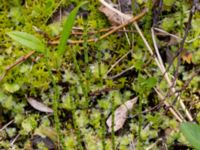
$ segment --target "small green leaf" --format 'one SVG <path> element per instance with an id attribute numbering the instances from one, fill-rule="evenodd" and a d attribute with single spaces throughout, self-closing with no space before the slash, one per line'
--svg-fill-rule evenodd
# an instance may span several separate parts
<path id="1" fill-rule="evenodd" d="M 199 150 L 200 150 L 200 127 L 199 125 L 187 122 L 185 122 L 181 124 L 180 129 L 183 134 L 185 137 L 189 142 L 192 146 Z"/>
<path id="2" fill-rule="evenodd" d="M 157 79 L 155 77 L 151 77 L 147 79 L 144 83 L 145 83 L 147 88 L 149 88 L 149 89 L 154 87 L 155 85 L 156 87 Z"/>
<path id="3" fill-rule="evenodd" d="M 139 71 L 143 69 L 143 67 L 142 67 L 144 63 L 141 59 L 136 60 L 134 63 L 134 67 L 137 68 L 135 69 Z"/>
<path id="4" fill-rule="evenodd" d="M 9 32 L 8 35 L 13 39 L 21 44 L 26 47 L 34 50 L 40 52 L 44 53 L 45 51 L 45 47 L 46 47 L 44 43 L 39 39 L 32 35 L 25 32 L 15 31 L 11 31 L 13 32 Z"/>
<path id="5" fill-rule="evenodd" d="M 78 11 L 81 6 L 87 3 L 88 2 L 84 2 L 80 3 L 76 8 L 74 8 L 67 18 L 64 24 L 63 29 L 61 36 L 60 42 L 58 46 L 58 52 L 59 56 L 62 56 L 64 54 L 65 50 L 65 46 L 68 39 L 71 33 L 72 28 L 75 20 L 76 15 Z"/>

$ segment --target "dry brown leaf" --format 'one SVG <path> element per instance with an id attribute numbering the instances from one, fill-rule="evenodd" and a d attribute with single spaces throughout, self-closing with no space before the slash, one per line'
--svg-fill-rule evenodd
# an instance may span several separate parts
<path id="1" fill-rule="evenodd" d="M 132 99 L 127 101 L 123 104 L 118 107 L 115 111 L 114 114 L 114 132 L 115 132 L 122 128 L 127 118 L 128 112 L 128 111 L 132 109 L 134 104 L 137 102 L 137 97 L 136 97 Z M 112 115 L 110 115 L 107 120 L 106 123 L 108 127 L 108 132 L 111 132 L 112 130 Z"/>
<path id="2" fill-rule="evenodd" d="M 112 25 L 120 25 L 129 21 L 133 16 L 125 14 L 121 12 L 115 8 L 114 8 L 112 3 L 108 3 L 103 0 L 100 0 L 101 4 L 102 4 L 99 8 L 99 10 L 107 16 L 109 21 L 110 21 Z"/>
<path id="3" fill-rule="evenodd" d="M 108 18 L 108 19 L 113 26 L 115 26 L 121 24 L 122 21 L 120 20 L 122 20 L 120 16 L 117 14 L 111 11 L 109 11 L 111 10 L 106 7 L 102 5 L 99 7 L 99 10 L 105 14 Z"/>
<path id="4" fill-rule="evenodd" d="M 43 112 L 49 113 L 53 113 L 53 110 L 42 103 L 37 101 L 34 99 L 30 97 L 28 97 L 27 100 L 30 105 L 37 110 Z"/>

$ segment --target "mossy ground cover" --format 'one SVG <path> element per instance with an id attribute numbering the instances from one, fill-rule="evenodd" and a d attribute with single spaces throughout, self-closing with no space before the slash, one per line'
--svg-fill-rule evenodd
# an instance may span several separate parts
<path id="1" fill-rule="evenodd" d="M 105 15 L 97 9 L 101 3 L 96 0 L 91 0 L 80 8 L 76 17 L 70 37 L 71 41 L 84 40 L 81 44 L 72 43 L 68 42 L 65 47 L 65 53 L 58 59 L 57 50 L 57 44 L 63 28 L 64 21 L 73 8 L 79 4 L 78 0 L 65 1 L 53 0 L 38 0 L 32 1 L 12 0 L 8 1 L 4 0 L 0 4 L 0 97 L 0 149 L 84 149 L 91 150 L 102 149 L 106 150 L 117 149 L 121 150 L 132 149 L 161 149 L 165 147 L 169 149 L 186 149 L 191 147 L 179 131 L 179 122 L 169 110 L 171 106 L 165 107 L 155 90 L 155 86 L 165 96 L 164 100 L 168 102 L 187 120 L 185 113 L 175 95 L 169 92 L 169 87 L 162 74 L 137 31 L 132 24 L 128 25 L 125 30 L 122 29 L 98 41 L 88 42 L 88 39 L 96 39 L 110 30 L 111 25 Z M 190 11 L 193 5 L 192 1 L 167 0 L 160 4 L 158 0 L 153 2 L 137 0 L 128 6 L 120 5 L 126 8 L 132 7 L 131 12 L 135 15 L 139 14 L 143 8 L 149 8 L 148 13 L 137 22 L 150 46 L 153 47 L 153 42 L 151 34 L 151 27 L 153 26 L 166 32 L 156 32 L 157 45 L 163 61 L 169 74 L 174 75 L 176 82 L 176 90 L 190 112 L 195 123 L 200 124 L 200 103 L 199 99 L 200 79 L 199 73 L 200 61 L 200 27 L 200 14 L 198 10 L 193 14 L 190 27 L 187 34 L 185 42 L 181 46 L 189 21 Z M 43 53 L 35 52 L 26 59 L 25 57 L 31 50 L 12 40 L 8 35 L 12 31 L 21 31 L 33 35 L 46 44 L 49 50 L 48 58 Z M 120 105 L 137 96 L 138 100 L 129 113 L 125 123 L 121 129 L 116 132 L 109 132 L 105 121 Z M 28 96 L 32 98 L 54 110 L 54 114 L 42 112 L 33 108 L 27 101 Z M 172 59 L 183 45 L 180 58 Z M 24 58 L 20 64 L 16 63 L 20 58 Z M 12 68 L 13 64 L 17 64 Z"/>

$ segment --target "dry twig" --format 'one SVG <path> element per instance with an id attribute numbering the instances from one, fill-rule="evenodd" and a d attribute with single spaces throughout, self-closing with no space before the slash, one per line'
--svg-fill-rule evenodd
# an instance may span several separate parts
<path id="1" fill-rule="evenodd" d="M 0 78 L 0 82 L 1 82 L 8 72 L 13 68 L 19 64 L 20 64 L 26 60 L 36 52 L 37 51 L 32 50 L 34 51 L 31 51 L 27 54 L 24 56 L 23 56 L 17 60 L 12 64 L 6 67 L 5 71 L 4 72 L 1 76 Z"/>
<path id="2" fill-rule="evenodd" d="M 0 129 L 0 132 L 4 130 L 6 128 L 15 121 L 13 120 L 10 121 L 6 124 Z"/>
<path id="3" fill-rule="evenodd" d="M 67 42 L 70 44 L 78 44 L 86 42 L 96 42 L 105 38 L 117 31 L 130 24 L 137 21 L 141 18 L 147 13 L 147 9 L 144 9 L 141 13 L 136 16 L 132 18 L 126 22 L 125 23 L 113 28 L 113 29 L 101 36 L 97 39 L 98 38 L 94 39 L 96 38 L 92 39 L 88 39 L 87 41 L 83 40 L 68 40 Z M 54 45 L 59 43 L 59 41 L 51 41 L 53 42 L 49 42 L 49 44 Z"/>
<path id="4" fill-rule="evenodd" d="M 137 31 L 141 37 L 152 57 L 153 57 L 157 65 L 163 74 L 164 74 L 165 70 L 165 68 L 162 62 L 161 56 L 159 59 L 157 58 L 159 55 L 156 57 L 153 52 L 153 51 L 147 41 L 139 27 L 135 21 L 133 23 Z M 120 16 L 124 18 L 125 22 L 131 22 L 128 20 L 132 20 L 131 17 L 132 16 L 126 15 L 124 14 L 114 8 L 108 4 L 103 0 L 100 0 L 100 2 L 111 10 L 116 13 Z M 189 120 L 193 120 L 190 118 L 192 118 L 185 106 L 183 102 L 181 101 L 183 100 L 180 100 L 181 106 L 186 113 L 187 117 L 188 115 Z M 164 75 L 165 78 L 169 86 L 170 88 L 172 84 L 170 79 L 168 73 Z M 175 114 L 170 108 L 170 112 L 171 110 L 172 114 L 174 114 L 177 119 L 179 115 L 180 115 L 180 112 L 178 116 L 176 112 Z M 170 106 L 166 101 L 165 104 L 166 106 Z M 184 120 L 179 117 L 178 121 L 179 120 L 180 121 Z M 173 90 L 174 91 L 175 91 L 174 87 Z M 120 27 L 122 26 L 121 24 Z M 160 95 L 159 97 L 161 97 Z"/>

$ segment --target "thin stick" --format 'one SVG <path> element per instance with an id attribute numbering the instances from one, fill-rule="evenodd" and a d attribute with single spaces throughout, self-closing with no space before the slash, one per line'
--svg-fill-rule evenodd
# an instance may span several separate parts
<path id="1" fill-rule="evenodd" d="M 166 68 L 165 68 L 162 60 L 158 49 L 157 46 L 155 38 L 155 34 L 154 33 L 153 28 L 151 29 L 153 42 L 154 43 L 154 47 L 156 51 L 157 56 L 163 69 L 163 70 L 162 74 L 163 72 L 168 76 L 168 73 L 165 73 L 166 72 Z M 187 109 L 186 108 L 183 102 L 179 97 L 178 93 L 176 93 L 176 89 L 173 87 L 172 86 L 171 90 L 175 95 L 176 97 L 177 95 L 177 99 L 180 99 L 180 102 L 181 106 L 185 112 L 189 120 L 192 121 L 193 119 L 191 115 Z M 168 81 L 169 86 L 171 87 L 173 84 L 169 78 L 170 77 L 166 78 L 170 81 Z"/>
<path id="2" fill-rule="evenodd" d="M 154 27 L 153 29 L 157 31 L 161 32 L 165 34 L 175 38 L 179 40 L 182 40 L 182 38 L 176 35 L 170 33 L 162 29 Z M 200 38 L 200 36 L 198 36 L 194 38 L 189 40 L 186 40 L 185 43 L 189 43 L 193 42 L 198 39 Z"/>
<path id="3" fill-rule="evenodd" d="M 21 134 L 17 134 L 15 138 L 10 142 L 10 145 L 13 146 L 15 142 L 18 138 L 20 135 Z"/>
<path id="4" fill-rule="evenodd" d="M 162 68 L 162 70 L 165 70 L 165 68 L 163 64 L 162 58 L 161 57 L 157 46 L 154 32 L 153 28 L 151 28 L 152 37 L 153 43 L 157 56 L 157 57 Z"/>
<path id="5" fill-rule="evenodd" d="M 124 29 L 122 30 L 118 30 L 118 32 L 130 33 L 134 33 L 135 31 Z M 70 34 L 75 35 L 83 35 L 83 32 L 81 31 L 72 31 L 72 33 Z M 89 34 L 90 35 L 98 33 L 97 31 L 91 31 L 86 34 Z M 112 29 L 113 29 L 113 27 L 111 28 L 105 29 L 105 31 L 98 31 L 101 32 L 107 32 L 111 30 Z"/>
<path id="6" fill-rule="evenodd" d="M 172 83 L 167 72 L 166 73 L 165 67 L 163 70 L 163 68 L 158 59 L 159 58 L 154 57 L 154 59 L 157 65 L 161 71 L 164 75 L 164 77 L 167 82 L 169 87 L 171 88 L 172 92 L 175 92 L 176 91 L 174 87 L 172 87 Z M 140 29 L 136 22 L 134 22 L 135 27 L 142 39 L 151 55 L 154 56 L 153 53 L 153 51 L 147 41 Z M 191 115 L 187 109 L 183 102 L 180 98 L 178 98 L 181 106 L 183 110 L 184 112 L 185 110 L 186 115 L 191 122 L 193 119 Z"/>
<path id="7" fill-rule="evenodd" d="M 13 120 L 10 121 L 6 124 L 0 129 L 0 132 L 4 130 L 6 128 L 15 121 Z"/>
<path id="8" fill-rule="evenodd" d="M 131 50 L 129 51 L 125 54 L 112 65 L 111 66 L 109 70 L 107 71 L 106 76 L 110 73 L 115 66 L 123 59 L 131 52 Z"/>
<path id="9" fill-rule="evenodd" d="M 153 28 L 153 29 L 160 32 L 175 38 L 179 40 L 181 40 L 183 39 L 179 37 L 166 31 L 165 30 L 154 27 Z"/>
<path id="10" fill-rule="evenodd" d="M 145 150 L 149 150 L 154 149 L 154 148 L 158 143 L 158 142 L 162 141 L 162 138 L 157 139 L 153 144 L 152 144 L 145 149 Z"/>
<path id="11" fill-rule="evenodd" d="M 111 64 L 111 68 L 107 71 L 106 76 L 110 73 L 115 66 L 123 59 L 131 52 L 131 50 L 129 51 L 124 55 L 116 62 L 112 65 Z M 107 77 L 110 79 L 113 79 L 118 77 L 119 76 L 132 69 L 133 69 L 133 66 L 123 71 L 122 72 L 111 77 Z M 130 41 L 126 32 L 125 31 L 125 35 L 128 43 L 131 47 L 131 45 Z M 124 23 L 124 20 L 122 16 L 121 17 L 121 22 Z M 118 2 L 121 8 L 121 6 L 120 1 L 118 1 Z M 123 28 L 124 32 L 126 29 L 124 26 Z"/>
<path id="12" fill-rule="evenodd" d="M 114 28 L 108 32 L 101 36 L 99 37 L 101 38 L 95 39 L 88 39 L 87 41 L 83 40 L 68 40 L 67 42 L 70 44 L 80 44 L 86 42 L 96 42 L 103 39 L 112 34 L 120 29 L 121 29 L 126 26 L 132 23 L 137 21 L 141 18 L 146 14 L 148 10 L 146 9 L 144 9 L 140 14 L 132 18 L 125 23 L 118 26 Z M 49 44 L 53 44 L 51 45 L 57 44 L 60 42 L 58 41 L 52 41 L 54 42 L 49 42 Z"/>
<path id="13" fill-rule="evenodd" d="M 147 41 L 139 27 L 137 23 L 134 23 L 134 25 L 136 29 L 141 37 L 143 41 L 151 55 L 154 59 L 155 60 L 157 65 L 158 65 L 159 69 L 162 70 L 162 68 L 159 62 L 159 61 L 154 55 L 153 51 Z"/>
<path id="14" fill-rule="evenodd" d="M 107 4 L 104 0 L 100 0 L 100 2 L 111 10 L 119 15 L 125 19 L 125 21 L 130 19 L 128 18 L 131 16 L 128 16 L 122 13 L 116 9 Z M 149 51 L 152 56 L 154 56 L 153 50 L 152 50 L 147 41 L 143 35 L 140 29 L 135 21 L 133 21 L 134 24 L 136 28 L 143 40 Z M 164 68 L 164 65 L 162 66 L 159 61 L 155 56 L 154 59 L 156 62 L 161 71 L 163 72 Z M 170 81 L 168 75 L 165 75 L 165 78 L 168 80 L 166 81 Z M 120 26 L 118 27 L 120 27 L 124 26 L 122 25 Z M 128 20 L 127 22 L 129 22 Z M 167 103 L 166 101 L 165 103 Z M 181 120 L 180 118 L 179 120 Z"/>
<path id="15" fill-rule="evenodd" d="M 172 105 L 171 105 L 166 101 L 165 100 L 166 96 L 163 96 L 163 92 L 162 94 L 161 91 L 159 91 L 155 86 L 154 89 L 158 95 L 159 98 L 161 99 L 159 104 L 158 105 L 153 107 L 152 110 L 153 110 L 158 106 L 160 105 L 160 107 L 163 102 L 165 106 L 169 108 L 170 111 L 175 117 L 179 122 L 183 122 L 185 119 L 184 118 L 179 111 L 176 111 Z M 146 71 L 145 71 L 148 76 L 150 76 L 150 74 Z"/>
<path id="16" fill-rule="evenodd" d="M 120 25 L 107 33 L 100 37 L 100 39 L 102 39 L 113 33 L 118 30 L 128 25 L 129 24 L 133 23 L 134 22 L 135 22 L 141 18 L 146 14 L 148 10 L 146 9 L 144 9 L 140 14 L 132 18 L 132 19 L 125 23 L 121 25 Z"/>
<path id="17" fill-rule="evenodd" d="M 183 122 L 184 119 L 181 119 L 184 117 L 179 113 L 177 113 L 171 106 L 170 108 L 170 104 L 166 101 L 164 101 L 164 103 L 168 108 L 169 106 L 169 109 L 170 111 L 179 122 Z M 155 87 L 154 89 L 158 95 L 161 100 L 165 99 L 164 98 L 164 97 Z"/>
<path id="18" fill-rule="evenodd" d="M 37 51 L 32 50 L 34 51 L 31 51 L 27 54 L 24 56 L 23 56 L 17 60 L 14 62 L 16 63 L 14 63 L 9 66 L 7 66 L 3 74 L 0 78 L 0 82 L 1 82 L 7 73 L 13 68 L 19 64 L 20 64 L 26 60 L 36 52 Z"/>
<path id="19" fill-rule="evenodd" d="M 108 79 L 114 79 L 118 77 L 131 70 L 135 67 L 133 66 L 130 67 L 117 74 L 113 76 L 108 77 Z"/>

